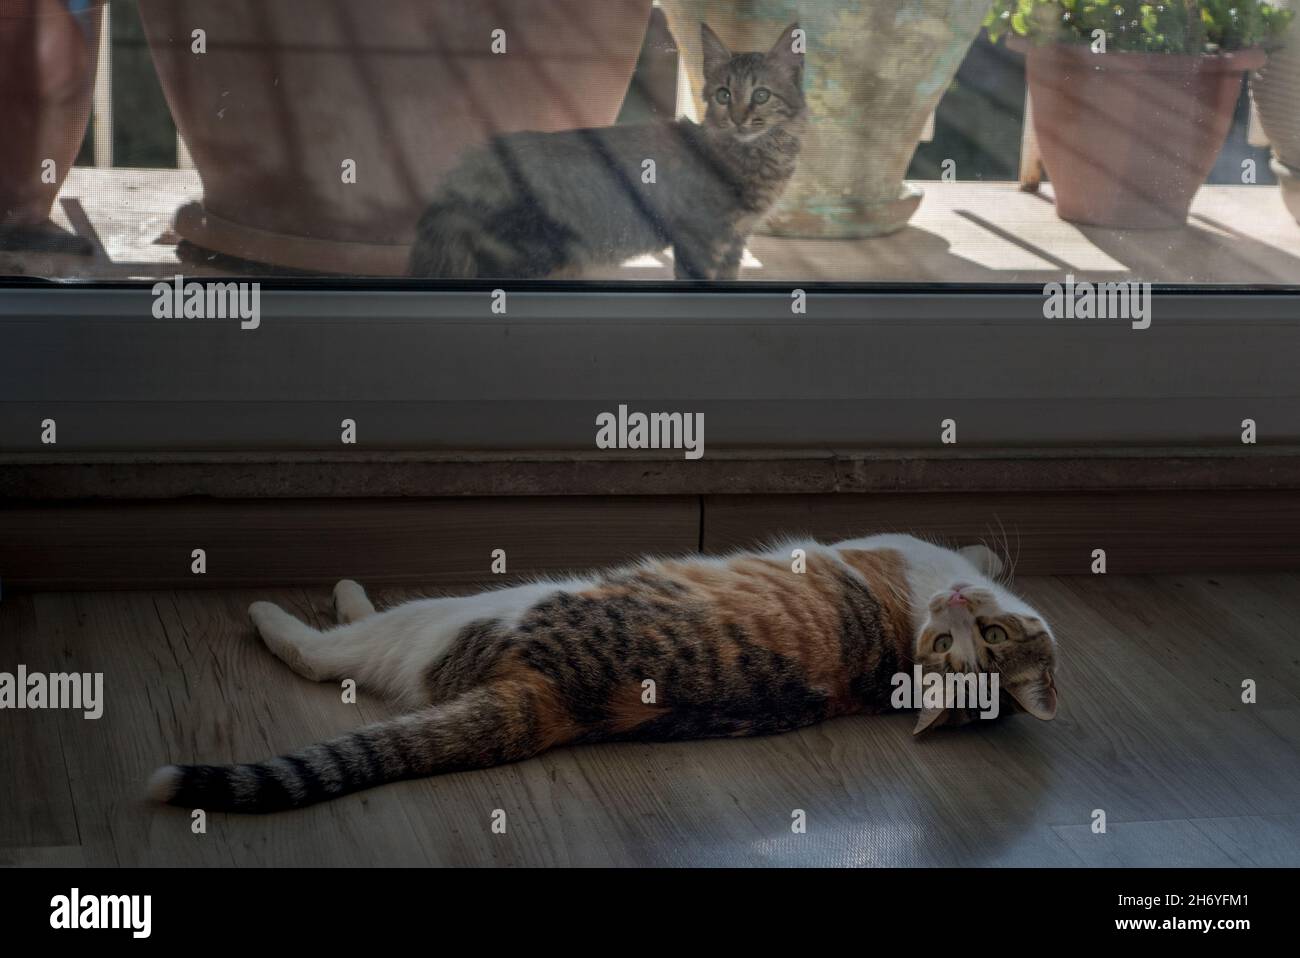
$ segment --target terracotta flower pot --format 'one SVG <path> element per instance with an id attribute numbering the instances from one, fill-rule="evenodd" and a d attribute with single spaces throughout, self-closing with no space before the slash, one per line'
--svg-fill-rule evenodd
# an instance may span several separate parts
<path id="1" fill-rule="evenodd" d="M 141 17 L 167 100 L 203 182 L 204 200 L 179 211 L 175 228 L 184 238 L 206 249 L 278 266 L 359 275 L 403 275 L 418 218 L 442 173 L 466 150 L 496 133 L 524 129 L 546 130 L 611 124 L 625 94 L 649 19 L 651 0 L 383 0 L 140 0 Z M 195 29 L 206 30 L 206 53 L 193 53 Z M 505 53 L 492 53 L 493 30 L 504 30 Z M 354 163 L 355 183 L 344 175 Z"/>
<path id="2" fill-rule="evenodd" d="M 887 234 L 904 227 L 920 203 L 921 190 L 902 181 L 927 121 L 954 77 L 991 4 L 991 0 L 662 0 L 697 102 L 702 88 L 700 20 L 707 22 L 734 51 L 767 50 L 787 24 L 797 19 L 807 36 L 804 85 L 809 107 L 809 126 L 796 174 L 769 217 L 763 231 L 779 235 L 817 237 L 863 237 Z"/>
<path id="3" fill-rule="evenodd" d="M 1027 75 L 1040 151 L 1055 194 L 1057 214 L 1067 221 L 1108 227 L 1142 229 L 1176 228 L 1184 224 L 1194 195 L 1210 171 L 1226 138 L 1241 89 L 1243 73 L 1264 63 L 1264 51 L 1255 49 L 1213 56 L 1124 52 L 1092 53 L 1088 46 L 1058 45 L 1028 47 Z"/>
<path id="4" fill-rule="evenodd" d="M 49 220 L 51 208 L 84 139 L 90 113 L 102 15 L 102 0 L 87 0 L 70 6 L 58 0 L 0 0 L 0 191 L 0 248 L 42 249 L 47 251 L 89 253 L 90 242 L 57 229 Z"/>
<path id="5" fill-rule="evenodd" d="M 1261 124 L 1273 151 L 1272 168 L 1278 178 L 1283 198 L 1292 214 L 1300 223 L 1300 15 L 1293 20 L 1281 38 L 1281 47 L 1269 52 L 1267 62 L 1251 79 L 1251 90 Z M 1279 6 L 1295 6 L 1280 1 Z"/>

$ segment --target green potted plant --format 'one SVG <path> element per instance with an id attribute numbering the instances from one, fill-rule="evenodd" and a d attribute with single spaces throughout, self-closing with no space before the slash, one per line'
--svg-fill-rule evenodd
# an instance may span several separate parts
<path id="1" fill-rule="evenodd" d="M 1123 228 L 1174 228 L 1184 224 L 1193 196 L 1209 172 L 1227 136 L 1245 73 L 1259 68 L 1291 17 L 1289 12 L 1261 0 L 1170 0 L 1161 3 L 1115 0 L 997 0 L 984 23 L 992 40 L 1008 34 L 1024 52 L 1035 130 L 1044 165 L 1054 187 L 1058 216 L 1073 222 Z"/>

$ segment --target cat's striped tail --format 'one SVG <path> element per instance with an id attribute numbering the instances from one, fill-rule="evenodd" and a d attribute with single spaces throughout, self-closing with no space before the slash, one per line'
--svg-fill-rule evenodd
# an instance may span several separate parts
<path id="1" fill-rule="evenodd" d="M 528 757 L 550 744 L 538 740 L 536 721 L 530 720 L 508 689 L 477 689 L 448 702 L 390 721 L 372 725 L 280 757 L 256 763 L 225 765 L 168 765 L 157 770 L 149 781 L 149 793 L 153 799 L 169 804 L 212 811 L 259 813 L 298 808 L 389 782 L 464 769 L 487 767 Z"/>
<path id="2" fill-rule="evenodd" d="M 570 252 L 577 239 L 573 230 L 553 218 L 540 208 L 537 202 L 526 197 L 522 200 L 493 209 L 453 200 L 435 202 L 426 209 L 419 220 L 407 267 L 408 275 L 419 278 L 463 279 L 472 278 L 503 278 L 524 279 L 557 276 L 577 268 Z"/>
<path id="3" fill-rule="evenodd" d="M 482 224 L 472 211 L 459 204 L 447 202 L 430 204 L 418 222 L 416 239 L 412 247 L 408 264 L 408 275 L 415 277 L 454 279 L 480 277 L 485 265 L 480 262 L 483 231 Z"/>

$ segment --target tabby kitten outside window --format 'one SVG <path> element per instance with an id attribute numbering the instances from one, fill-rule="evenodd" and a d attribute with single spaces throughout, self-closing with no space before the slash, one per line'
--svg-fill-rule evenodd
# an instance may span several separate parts
<path id="1" fill-rule="evenodd" d="M 772 208 L 795 170 L 806 112 L 802 88 L 803 52 L 795 52 L 797 23 L 789 25 L 768 53 L 732 53 L 706 24 L 702 24 L 705 110 L 702 124 L 687 120 L 552 132 L 519 132 L 499 136 L 468 154 L 447 174 L 419 222 L 408 273 L 414 277 L 523 279 L 581 275 L 588 266 L 617 265 L 630 257 L 672 249 L 675 276 L 680 279 L 736 280 L 746 240 L 766 213 Z"/>

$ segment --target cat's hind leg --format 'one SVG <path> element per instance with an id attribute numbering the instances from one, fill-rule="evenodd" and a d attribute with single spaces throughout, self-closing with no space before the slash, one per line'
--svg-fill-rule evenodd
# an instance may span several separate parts
<path id="1" fill-rule="evenodd" d="M 352 580 L 345 579 L 339 581 L 334 588 L 333 593 L 334 606 L 338 622 L 342 624 L 348 624 L 375 614 L 375 609 L 360 584 Z"/>
<path id="2" fill-rule="evenodd" d="M 315 630 L 270 602 L 255 602 L 248 611 L 269 650 L 299 674 L 316 682 L 350 678 L 389 699 L 417 705 L 430 703 L 429 673 L 464 630 L 478 623 L 487 623 L 511 630 L 528 609 L 566 587 L 585 583 L 541 582 L 473 595 L 416 600 L 359 618 L 323 632 Z M 345 580 L 335 588 L 340 617 L 373 608 L 358 585 Z"/>
<path id="3" fill-rule="evenodd" d="M 340 625 L 320 632 L 271 602 L 257 601 L 248 608 L 250 617 L 268 649 L 301 676 L 317 682 L 349 678 L 390 698 L 418 697 L 426 667 L 450 642 L 462 622 L 449 629 L 444 626 L 442 610 L 455 603 L 455 599 L 427 600 L 409 603 L 381 613 L 376 611 L 359 584 L 344 579 L 335 586 L 335 602 Z"/>
<path id="4" fill-rule="evenodd" d="M 257 601 L 249 607 L 249 615 L 268 649 L 298 674 L 313 681 L 322 681 L 330 677 L 312 652 L 310 647 L 321 640 L 322 634 L 271 602 Z"/>

